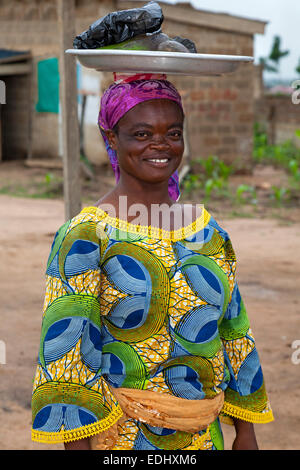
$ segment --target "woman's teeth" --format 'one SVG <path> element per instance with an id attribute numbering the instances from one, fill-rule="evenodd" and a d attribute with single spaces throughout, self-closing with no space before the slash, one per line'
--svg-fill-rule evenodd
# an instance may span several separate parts
<path id="1" fill-rule="evenodd" d="M 148 159 L 148 161 L 161 163 L 165 163 L 168 162 L 168 159 Z"/>

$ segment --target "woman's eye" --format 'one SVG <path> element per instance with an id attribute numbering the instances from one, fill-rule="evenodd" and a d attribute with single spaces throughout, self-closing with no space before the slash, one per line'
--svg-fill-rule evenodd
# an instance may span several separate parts
<path id="1" fill-rule="evenodd" d="M 171 137 L 180 138 L 182 137 L 182 131 L 178 130 L 173 130 L 175 131 L 170 132 L 170 134 L 169 134 Z"/>
<path id="2" fill-rule="evenodd" d="M 149 132 L 143 131 L 139 131 L 134 134 L 136 136 L 134 137 L 143 138 L 147 138 L 149 136 Z"/>

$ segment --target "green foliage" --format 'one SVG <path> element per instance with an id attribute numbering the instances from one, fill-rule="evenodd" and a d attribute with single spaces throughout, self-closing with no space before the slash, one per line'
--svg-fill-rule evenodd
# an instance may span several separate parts
<path id="1" fill-rule="evenodd" d="M 233 167 L 224 163 L 219 157 L 212 155 L 205 159 L 195 159 L 193 163 L 199 164 L 203 169 L 206 177 L 214 179 L 218 179 L 220 178 L 227 181 L 229 176 L 233 172 Z"/>
<path id="2" fill-rule="evenodd" d="M 280 187 L 273 185 L 272 188 L 271 199 L 275 200 L 276 205 L 280 207 L 285 203 L 283 202 L 288 202 L 290 199 L 291 194 L 291 190 L 289 188 L 281 187 Z"/>
<path id="3" fill-rule="evenodd" d="M 254 204 L 258 203 L 257 202 L 257 194 L 255 189 L 253 186 L 245 184 L 240 184 L 236 190 L 236 201 L 240 204 L 242 204 L 246 202 Z"/>
<path id="4" fill-rule="evenodd" d="M 192 161 L 192 167 L 191 172 L 187 174 L 182 183 L 183 193 L 187 196 L 194 191 L 198 191 L 205 204 L 211 199 L 215 199 L 229 200 L 235 207 L 247 204 L 257 207 L 259 202 L 256 187 L 248 184 L 241 184 L 233 191 L 229 189 L 229 180 L 237 168 L 233 165 L 226 165 L 219 157 L 212 155 L 205 159 L 198 158 Z M 278 145 L 270 145 L 268 141 L 268 136 L 264 130 L 257 122 L 254 127 L 254 145 L 253 158 L 256 163 L 267 165 L 283 169 L 288 176 L 288 182 L 281 186 L 272 186 L 269 193 L 269 199 L 271 203 L 278 207 L 299 199 L 300 191 L 300 150 L 295 143 L 289 140 Z M 300 138 L 300 129 L 294 132 L 296 137 Z"/>
<path id="5" fill-rule="evenodd" d="M 0 194 L 4 194 L 16 197 L 41 198 L 47 199 L 48 198 L 54 198 L 61 197 L 63 193 L 63 181 L 61 177 L 57 177 L 54 173 L 48 172 L 38 181 L 33 181 L 29 180 L 24 186 L 17 184 L 13 182 L 8 182 L 3 186 L 0 187 Z"/>
<path id="6" fill-rule="evenodd" d="M 272 48 L 269 57 L 269 59 L 275 63 L 278 66 L 280 60 L 284 57 L 290 54 L 288 50 L 284 51 L 281 50 L 281 39 L 279 36 L 275 36 L 273 42 Z"/>
<path id="7" fill-rule="evenodd" d="M 260 64 L 261 65 L 263 66 L 263 70 L 265 71 L 272 72 L 277 72 L 277 68 L 270 64 L 266 58 L 261 57 L 259 60 Z"/>
<path id="8" fill-rule="evenodd" d="M 281 206 L 285 203 L 289 202 L 294 198 L 299 197 L 300 191 L 300 149 L 291 139 L 277 145 L 269 145 L 267 135 L 261 127 L 256 123 L 254 127 L 254 148 L 253 157 L 256 162 L 262 164 L 271 165 L 276 168 L 283 168 L 286 172 L 288 176 L 288 187 L 280 187 L 273 185 L 271 194 L 270 195 L 271 200 L 274 201 L 277 206 Z M 294 132 L 296 137 L 300 139 L 300 128 Z"/>
<path id="9" fill-rule="evenodd" d="M 300 162 L 300 147 L 299 149 L 291 139 L 277 145 L 269 145 L 267 135 L 257 122 L 254 127 L 254 144 L 253 157 L 256 163 L 260 163 L 269 164 L 275 167 L 281 167 L 285 169 L 294 176 L 295 174 L 295 168 Z M 300 138 L 300 129 L 294 132 L 296 137 Z"/>
<path id="10" fill-rule="evenodd" d="M 216 156 L 212 155 L 205 159 L 198 158 L 191 162 L 192 168 L 193 171 L 186 176 L 183 182 L 183 190 L 185 194 L 189 194 L 195 190 L 199 190 L 203 193 L 204 201 L 209 200 L 213 193 L 216 196 L 226 196 L 228 192 L 228 180 L 233 171 L 233 166 L 225 164 L 223 161 Z"/>
<path id="11" fill-rule="evenodd" d="M 288 168 L 289 172 L 295 180 L 296 181 L 300 181 L 300 176 L 299 163 L 300 162 L 295 159 L 293 159 L 289 161 Z"/>
<path id="12" fill-rule="evenodd" d="M 288 50 L 284 50 L 286 51 L 281 50 L 281 39 L 279 36 L 275 36 L 273 40 L 273 42 L 269 56 L 266 58 L 261 57 L 260 59 L 260 63 L 263 67 L 265 71 L 273 72 L 278 73 L 279 71 L 279 64 L 282 58 L 286 57 L 291 52 Z"/>
<path id="13" fill-rule="evenodd" d="M 53 173 L 46 173 L 45 176 L 45 182 L 46 186 L 50 186 L 55 177 L 54 177 Z"/>
<path id="14" fill-rule="evenodd" d="M 300 59 L 299 57 L 298 64 L 295 69 L 296 73 L 300 74 Z"/>

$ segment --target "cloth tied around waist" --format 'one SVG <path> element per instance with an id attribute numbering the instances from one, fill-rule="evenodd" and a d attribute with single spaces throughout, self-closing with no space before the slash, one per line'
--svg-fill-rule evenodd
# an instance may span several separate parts
<path id="1" fill-rule="evenodd" d="M 91 446 L 93 450 L 111 450 L 114 446 L 118 437 L 118 425 L 130 418 L 155 427 L 160 427 L 193 433 L 206 429 L 219 415 L 224 403 L 224 392 L 220 393 L 213 398 L 197 400 L 189 400 L 167 394 L 143 390 L 124 388 L 117 388 L 109 387 L 122 408 L 124 414 L 121 419 L 106 431 L 102 432 L 91 438 Z"/>

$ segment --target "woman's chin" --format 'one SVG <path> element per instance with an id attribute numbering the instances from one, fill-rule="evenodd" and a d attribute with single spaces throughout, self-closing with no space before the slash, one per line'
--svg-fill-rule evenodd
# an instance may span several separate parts
<path id="1" fill-rule="evenodd" d="M 138 178 L 143 180 L 146 182 L 155 184 L 156 183 L 162 183 L 169 180 L 174 173 L 177 169 L 179 165 L 178 166 L 167 164 L 157 164 L 157 166 L 153 165 L 149 163 L 142 169 L 144 170 L 138 173 L 135 173 Z"/>
<path id="2" fill-rule="evenodd" d="M 139 180 L 146 184 L 151 185 L 160 185 L 164 184 L 168 185 L 169 180 L 173 172 L 171 174 L 163 175 L 151 175 L 151 177 L 149 177 L 149 175 L 142 177 L 139 178 Z"/>

